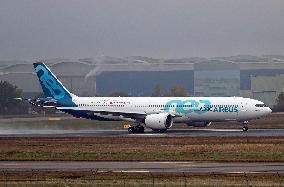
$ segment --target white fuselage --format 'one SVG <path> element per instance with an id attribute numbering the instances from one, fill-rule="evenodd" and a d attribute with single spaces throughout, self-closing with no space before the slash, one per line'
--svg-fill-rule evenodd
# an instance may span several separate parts
<path id="1" fill-rule="evenodd" d="M 168 113 L 174 116 L 174 122 L 190 122 L 209 121 L 207 122 L 216 121 L 245 121 L 258 118 L 271 112 L 270 108 L 266 106 L 260 101 L 252 99 L 239 97 L 73 97 L 72 100 L 78 106 L 72 108 L 82 111 L 92 111 L 94 115 L 106 118 L 106 119 L 115 120 L 135 121 L 133 119 L 111 114 L 108 112 L 121 113 L 149 114 L 162 113 Z M 108 114 L 104 115 L 102 111 L 107 111 Z"/>
<path id="2" fill-rule="evenodd" d="M 33 64 L 40 83 L 45 96 L 44 98 L 39 98 L 35 101 L 29 99 L 30 103 L 37 106 L 49 107 L 51 106 L 57 109 L 77 117 L 95 120 L 120 120 L 136 122 L 154 130 L 159 130 L 163 131 L 171 127 L 174 122 L 182 122 L 193 125 L 201 124 L 202 125 L 208 125 L 212 121 L 242 121 L 245 123 L 249 120 L 258 118 L 271 112 L 270 108 L 265 106 L 263 102 L 251 99 L 239 97 L 79 97 L 68 91 L 44 63 L 38 62 Z M 144 132 L 144 127 L 139 126 L 128 128 L 128 132 Z M 243 129 L 248 130 L 247 127 Z"/>

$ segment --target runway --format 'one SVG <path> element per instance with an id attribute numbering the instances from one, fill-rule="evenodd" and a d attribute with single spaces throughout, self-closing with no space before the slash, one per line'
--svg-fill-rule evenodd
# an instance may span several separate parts
<path id="1" fill-rule="evenodd" d="M 105 172 L 163 172 L 175 172 L 198 173 L 244 173 L 242 172 L 251 173 L 275 173 L 284 174 L 284 162 L 210 162 L 206 161 L 202 162 L 198 161 L 182 162 L 140 162 L 134 161 L 128 162 L 115 161 L 111 162 L 101 161 L 0 161 L 0 171 L 5 172 L 26 172 L 30 171 L 39 172 L 53 172 L 57 171 L 66 172 L 82 172 L 86 171 Z"/>
<path id="2" fill-rule="evenodd" d="M 12 130 L 0 130 L 0 137 L 81 137 L 79 136 L 86 137 L 109 136 L 136 136 L 145 137 L 149 136 L 153 137 L 170 136 L 168 137 L 179 136 L 197 137 L 202 136 L 216 136 L 220 137 L 229 136 L 264 136 L 262 137 L 271 136 L 284 136 L 284 129 L 250 129 L 246 132 L 244 132 L 240 129 L 170 129 L 165 133 L 155 133 L 150 130 L 146 130 L 144 134 L 129 134 L 127 130 L 68 130 Z"/>

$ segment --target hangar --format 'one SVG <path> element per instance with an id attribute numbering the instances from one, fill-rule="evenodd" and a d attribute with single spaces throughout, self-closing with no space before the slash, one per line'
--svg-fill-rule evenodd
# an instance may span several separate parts
<path id="1" fill-rule="evenodd" d="M 145 57 L 134 57 L 126 59 L 113 58 L 109 57 L 99 62 L 88 59 L 71 60 L 63 59 L 56 59 L 46 60 L 45 62 L 69 90 L 77 95 L 84 96 L 109 96 L 112 92 L 119 91 L 124 92 L 131 96 L 151 96 L 153 90 L 156 85 L 160 85 L 162 93 L 169 89 L 172 85 L 180 85 L 185 87 L 190 96 L 240 96 L 253 98 L 257 98 L 256 89 L 261 90 L 261 86 L 269 81 L 270 77 L 278 76 L 284 73 L 284 56 L 282 59 L 264 58 L 255 58 L 244 56 L 239 57 L 221 58 L 208 59 L 202 58 L 166 59 L 153 59 Z M 32 62 L 18 61 L 1 61 L 0 72 L 0 80 L 4 80 L 8 81 L 22 89 L 25 97 L 37 96 L 41 90 L 32 66 Z M 265 92 L 275 91 L 275 89 L 264 88 Z M 278 88 L 276 95 L 280 92 Z"/>

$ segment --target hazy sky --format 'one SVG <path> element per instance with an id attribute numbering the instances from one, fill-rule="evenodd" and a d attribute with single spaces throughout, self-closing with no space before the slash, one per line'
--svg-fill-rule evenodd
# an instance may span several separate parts
<path id="1" fill-rule="evenodd" d="M 0 0 L 0 60 L 9 59 L 21 59 L 54 58 L 59 57 L 72 58 L 93 57 L 104 55 L 121 57 L 138 55 L 143 56 L 169 58 L 176 58 L 196 56 L 204 57 L 225 56 L 244 54 L 260 55 L 265 54 L 284 54 L 284 0 L 155 0 Z"/>

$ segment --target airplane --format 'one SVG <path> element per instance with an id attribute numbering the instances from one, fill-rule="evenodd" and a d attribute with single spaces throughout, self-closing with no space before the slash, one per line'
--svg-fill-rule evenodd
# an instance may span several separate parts
<path id="1" fill-rule="evenodd" d="M 165 132 L 173 126 L 173 123 L 185 123 L 190 126 L 199 127 L 204 127 L 209 126 L 211 122 L 236 121 L 243 123 L 242 131 L 248 131 L 248 121 L 270 114 L 272 110 L 262 102 L 254 99 L 239 97 L 79 97 L 67 90 L 63 85 L 43 62 L 36 62 L 33 65 L 44 94 L 45 98 L 27 99 L 32 105 L 43 107 L 53 107 L 56 109 L 72 115 L 78 118 L 84 118 L 93 120 L 110 121 L 126 121 L 135 124 L 128 128 L 129 133 L 144 133 L 145 127 L 158 132 Z"/>

